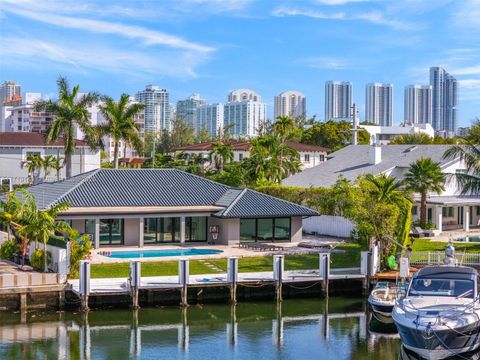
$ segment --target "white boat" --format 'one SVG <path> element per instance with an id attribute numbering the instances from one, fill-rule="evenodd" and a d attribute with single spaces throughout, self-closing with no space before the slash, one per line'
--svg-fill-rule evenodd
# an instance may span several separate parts
<path id="1" fill-rule="evenodd" d="M 391 317 L 397 296 L 397 288 L 396 284 L 382 281 L 377 283 L 375 287 L 372 291 L 369 296 L 368 301 L 371 307 L 375 317 L 380 321 L 386 323 L 391 323 L 393 322 Z"/>
<path id="2" fill-rule="evenodd" d="M 397 301 L 392 312 L 392 316 L 403 343 L 406 348 L 426 359 L 443 359 L 477 350 L 480 346 L 480 304 L 477 289 L 477 270 L 467 267 L 443 266 L 428 266 L 415 273 L 410 283 L 405 297 Z"/>

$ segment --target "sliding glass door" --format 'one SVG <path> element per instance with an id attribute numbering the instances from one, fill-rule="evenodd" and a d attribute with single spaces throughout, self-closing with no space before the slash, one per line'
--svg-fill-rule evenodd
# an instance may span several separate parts
<path id="1" fill-rule="evenodd" d="M 291 238 L 291 218 L 258 218 L 256 219 L 240 219 L 240 241 L 261 241 L 290 240 Z"/>
<path id="2" fill-rule="evenodd" d="M 100 245 L 122 245 L 124 242 L 124 219 L 100 219 Z"/>
<path id="3" fill-rule="evenodd" d="M 180 225 L 181 219 L 178 217 L 166 217 L 162 218 L 145 218 L 144 223 L 144 244 L 176 243 L 181 241 L 180 234 Z M 185 242 L 198 242 L 207 241 L 207 217 L 185 217 Z"/>

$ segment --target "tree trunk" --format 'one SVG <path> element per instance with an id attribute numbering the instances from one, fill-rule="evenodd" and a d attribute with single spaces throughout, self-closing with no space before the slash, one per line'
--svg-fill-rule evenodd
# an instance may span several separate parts
<path id="1" fill-rule="evenodd" d="M 48 243 L 44 242 L 44 272 L 48 272 L 48 263 L 47 248 L 47 244 Z"/>
<path id="2" fill-rule="evenodd" d="M 68 179 L 72 177 L 72 154 L 70 153 L 66 153 L 65 156 L 65 162 L 66 174 L 66 178 Z"/>
<path id="3" fill-rule="evenodd" d="M 56 171 L 57 181 L 60 181 L 60 169 L 57 169 Z"/>
<path id="4" fill-rule="evenodd" d="M 118 154 L 119 148 L 118 141 L 115 141 L 114 146 L 114 168 L 117 169 L 118 169 Z"/>
<path id="5" fill-rule="evenodd" d="M 427 221 L 427 196 L 426 192 L 422 192 L 421 195 L 420 217 L 420 222 L 422 227 L 424 227 L 426 225 Z"/>

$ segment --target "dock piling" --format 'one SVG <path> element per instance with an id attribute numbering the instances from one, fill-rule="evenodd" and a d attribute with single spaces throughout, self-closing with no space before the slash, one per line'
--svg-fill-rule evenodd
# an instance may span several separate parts
<path id="1" fill-rule="evenodd" d="M 322 294 L 326 297 L 328 297 L 329 291 L 329 283 L 330 261 L 330 253 L 320 253 L 319 257 L 320 267 L 320 274 L 322 278 Z"/>
<path id="2" fill-rule="evenodd" d="M 230 300 L 232 304 L 236 304 L 237 301 L 236 296 L 237 285 L 238 277 L 238 257 L 229 257 L 228 259 L 227 270 L 227 281 L 229 282 L 230 286 Z"/>
<path id="3" fill-rule="evenodd" d="M 90 291 L 90 261 L 86 260 L 80 260 L 80 272 L 79 289 L 81 300 L 81 311 L 85 312 L 89 311 L 88 300 L 89 295 Z"/>
<path id="4" fill-rule="evenodd" d="M 179 261 L 179 283 L 181 286 L 181 305 L 185 307 L 188 306 L 188 294 L 189 272 L 189 260 L 186 258 L 181 258 Z"/>
<path id="5" fill-rule="evenodd" d="M 141 281 L 141 262 L 138 260 L 130 260 L 130 276 L 129 278 L 131 295 L 132 299 L 132 308 L 135 310 L 139 309 L 139 289 Z"/>
<path id="6" fill-rule="evenodd" d="M 277 302 L 283 301 L 282 300 L 282 284 L 284 269 L 284 255 L 274 255 L 273 258 L 273 264 L 274 270 L 273 268 L 274 277 L 276 292 L 276 298 Z"/>

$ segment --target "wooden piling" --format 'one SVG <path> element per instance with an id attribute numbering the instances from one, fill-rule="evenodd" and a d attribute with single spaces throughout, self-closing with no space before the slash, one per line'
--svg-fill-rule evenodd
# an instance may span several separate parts
<path id="1" fill-rule="evenodd" d="M 283 299 L 282 294 L 283 283 L 284 261 L 284 256 L 282 255 L 274 255 L 274 259 L 273 263 L 274 269 L 275 291 L 276 295 L 276 301 L 280 303 Z"/>
<path id="2" fill-rule="evenodd" d="M 227 274 L 227 278 L 230 285 L 230 300 L 231 304 L 236 304 L 237 300 L 236 292 L 237 292 L 238 270 L 238 257 L 229 257 L 228 259 Z"/>

